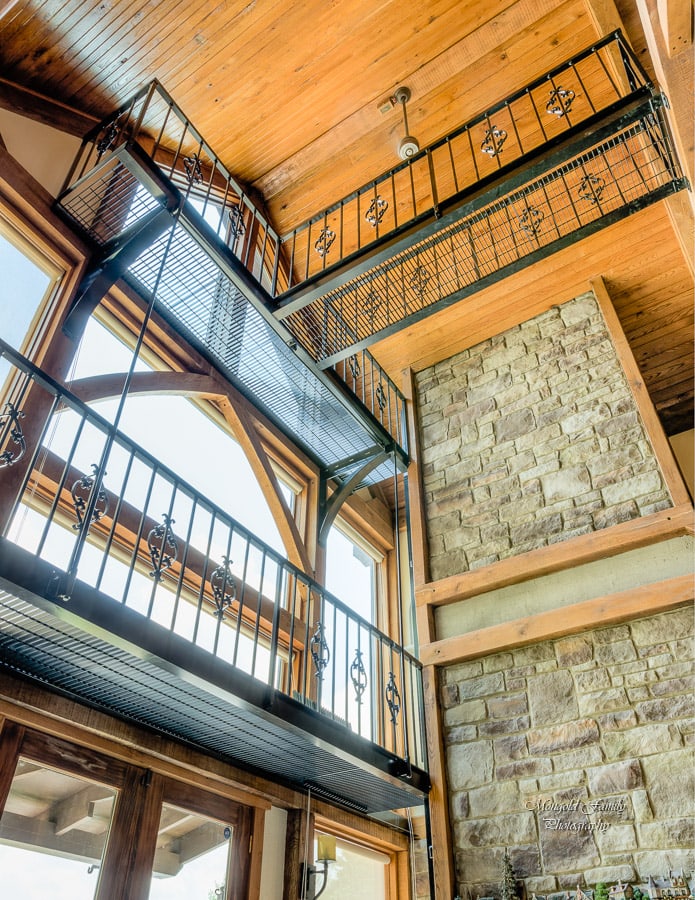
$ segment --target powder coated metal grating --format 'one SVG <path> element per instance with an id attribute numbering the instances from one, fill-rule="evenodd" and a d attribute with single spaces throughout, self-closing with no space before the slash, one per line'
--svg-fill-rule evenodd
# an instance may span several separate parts
<path id="1" fill-rule="evenodd" d="M 300 360 L 184 226 L 178 222 L 172 236 L 169 230 L 147 248 L 130 267 L 128 277 L 137 289 L 150 293 L 156 289 L 158 305 L 190 340 L 213 355 L 232 381 L 259 403 L 269 416 L 291 432 L 308 453 L 328 468 L 349 456 L 369 450 L 375 443 L 367 431 L 358 427 L 349 412 Z M 370 475 L 369 482 L 373 483 L 393 476 L 393 463 L 386 463 Z"/>
<path id="2" fill-rule="evenodd" d="M 221 688 L 207 690 L 178 676 L 152 658 L 144 659 L 9 593 L 0 590 L 0 666 L 53 687 L 105 711 L 185 741 L 232 763 L 271 774 L 303 787 L 306 782 L 316 783 L 354 807 L 369 813 L 421 804 L 422 794 L 402 787 L 312 741 L 309 736 L 275 718 L 241 706 Z"/>

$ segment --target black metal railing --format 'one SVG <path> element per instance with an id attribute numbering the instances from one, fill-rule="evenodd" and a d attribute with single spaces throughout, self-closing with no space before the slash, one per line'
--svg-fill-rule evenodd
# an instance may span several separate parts
<path id="1" fill-rule="evenodd" d="M 553 143 L 578 126 L 648 83 L 643 69 L 620 32 L 615 32 L 486 110 L 410 158 L 358 188 L 282 236 L 288 275 L 282 301 L 288 301 L 299 287 L 376 242 L 434 214 L 447 199 L 506 170 L 539 148 Z M 273 283 L 273 295 L 283 294 L 283 284 Z"/>
<path id="2" fill-rule="evenodd" d="M 314 423 L 306 421 L 306 393 L 316 393 L 309 384 L 299 404 L 295 396 L 307 368 L 286 346 L 301 344 L 308 362 L 316 360 L 316 348 L 302 340 L 316 329 L 310 315 L 294 317 L 292 330 L 271 315 L 271 298 L 289 285 L 285 251 L 279 237 L 237 180 L 228 172 L 194 126 L 160 84 L 154 81 L 84 138 L 59 200 L 59 207 L 106 255 L 156 219 L 163 206 L 172 210 L 182 205 L 171 241 L 161 227 L 126 270 L 137 289 L 152 290 L 156 283 L 158 303 L 249 390 L 262 392 L 258 398 L 266 410 L 281 409 L 284 421 L 296 406 L 298 419 L 293 425 L 294 433 L 311 432 Z M 360 358 L 364 380 L 348 377 L 346 387 L 407 455 L 406 406 L 404 396 L 367 352 Z M 350 447 L 344 430 L 338 438 L 324 422 L 318 422 L 311 443 L 316 448 L 325 439 L 334 447 L 344 443 L 348 454 L 364 447 Z M 328 409 L 330 398 L 323 397 L 314 404 Z M 239 266 L 249 277 L 239 278 Z"/>
<path id="3" fill-rule="evenodd" d="M 6 512 L 2 536 L 55 568 L 56 602 L 69 601 L 72 584 L 92 588 L 287 696 L 415 766 L 426 770 L 426 753 L 423 730 L 421 665 L 404 649 L 249 532 L 242 525 L 1 340 L 0 355 L 10 366 L 0 416 L 0 490 L 3 477 L 18 471 L 21 476 L 14 503 Z"/>
<path id="4" fill-rule="evenodd" d="M 229 172 L 193 124 L 159 82 L 154 80 L 139 91 L 125 104 L 85 136 L 66 181 L 64 192 L 79 181 L 86 187 L 72 195 L 73 203 L 66 207 L 76 221 L 80 221 L 94 239 L 104 244 L 116 237 L 151 205 L 151 185 L 128 169 L 128 160 L 116 151 L 137 144 L 163 177 L 184 191 L 188 202 L 232 252 L 266 289 L 272 292 L 274 285 L 283 283 L 279 236 L 242 184 Z"/>

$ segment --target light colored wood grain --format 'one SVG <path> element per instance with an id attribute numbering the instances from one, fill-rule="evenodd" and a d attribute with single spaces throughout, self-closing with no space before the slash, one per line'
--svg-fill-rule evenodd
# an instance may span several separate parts
<path id="1" fill-rule="evenodd" d="M 547 612 L 438 641 L 421 648 L 421 659 L 426 667 L 447 665 L 536 642 L 585 631 L 589 622 L 592 628 L 615 624 L 635 618 L 669 610 L 692 602 L 694 594 L 693 578 L 690 574 L 585 601 Z"/>

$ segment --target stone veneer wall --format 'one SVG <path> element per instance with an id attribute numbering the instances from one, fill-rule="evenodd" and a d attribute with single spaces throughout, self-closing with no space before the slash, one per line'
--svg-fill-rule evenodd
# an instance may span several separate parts
<path id="1" fill-rule="evenodd" d="M 416 380 L 421 442 L 423 488 L 428 535 L 431 579 L 437 580 L 535 548 L 613 525 L 672 505 L 594 294 L 589 292 L 419 373 Z"/>
<path id="2" fill-rule="evenodd" d="M 612 885 L 619 879 L 633 883 L 680 868 L 688 875 L 695 866 L 693 823 L 695 789 L 693 699 L 693 609 L 688 608 L 501 653 L 443 669 L 440 684 L 450 796 L 450 808 L 459 892 L 463 898 L 499 897 L 504 852 L 507 847 L 517 876 L 525 885 L 527 894 L 545 895 L 603 882 Z M 565 808 L 553 813 L 550 804 Z"/>

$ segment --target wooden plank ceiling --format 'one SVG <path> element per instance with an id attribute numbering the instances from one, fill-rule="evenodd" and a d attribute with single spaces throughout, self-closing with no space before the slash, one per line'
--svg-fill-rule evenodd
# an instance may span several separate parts
<path id="1" fill-rule="evenodd" d="M 0 103 L 13 85 L 94 117 L 104 117 L 155 76 L 170 92 L 236 178 L 257 190 L 277 230 L 285 231 L 398 161 L 397 146 L 404 132 L 401 109 L 388 103 L 399 84 L 410 87 L 409 130 L 425 145 L 585 47 L 622 20 L 634 48 L 650 67 L 634 0 L 566 0 L 431 0 L 418 4 L 395 0 L 189 0 L 18 0 L 0 5 Z M 614 293 L 616 305 L 668 433 L 692 426 L 692 276 L 662 204 L 522 273 L 375 346 L 375 355 L 399 382 L 401 369 L 436 360 L 500 324 L 499 312 L 519 322 L 529 309 L 528 290 L 562 301 L 586 286 L 586 278 L 602 274 Z M 75 131 L 84 130 L 84 119 L 75 119 Z"/>

